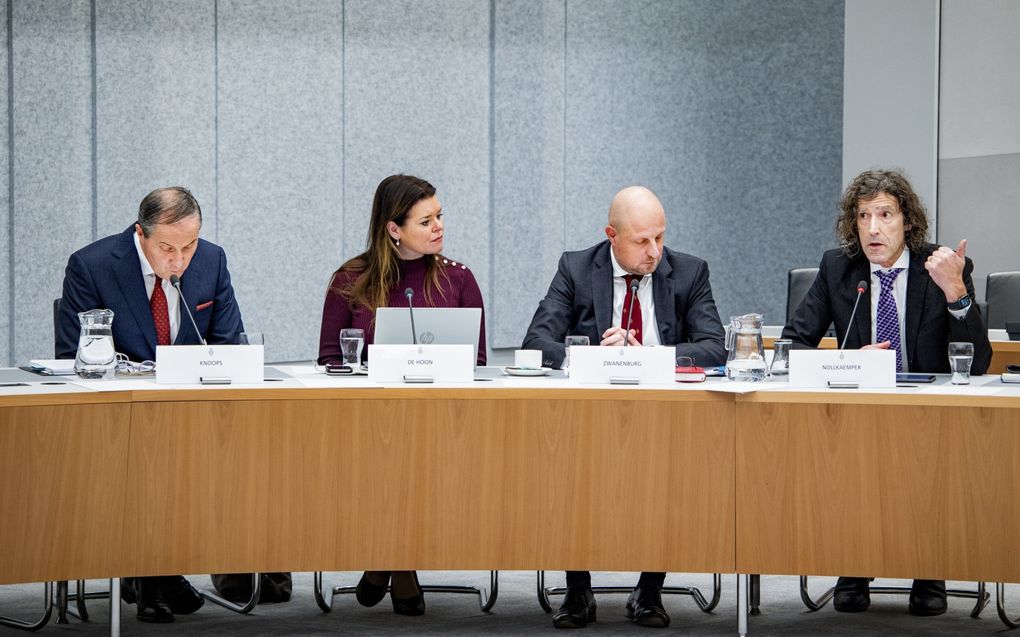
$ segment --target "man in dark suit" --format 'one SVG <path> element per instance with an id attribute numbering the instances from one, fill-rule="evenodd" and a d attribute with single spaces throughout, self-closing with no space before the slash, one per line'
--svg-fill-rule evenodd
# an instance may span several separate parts
<path id="1" fill-rule="evenodd" d="M 965 256 L 966 240 L 961 240 L 956 249 L 927 243 L 927 220 L 925 209 L 904 176 L 894 171 L 866 171 L 852 181 L 843 196 L 836 232 L 843 247 L 825 252 L 815 281 L 783 331 L 783 337 L 793 339 L 793 347 L 816 347 L 831 323 L 835 324 L 837 340 L 848 349 L 896 349 L 898 372 L 946 373 L 950 371 L 947 351 L 949 342 L 971 342 L 974 346 L 972 373 L 983 374 L 991 362 L 992 350 L 974 296 L 971 260 Z M 937 615 L 946 611 L 945 581 L 937 580 L 914 580 L 909 601 L 909 613 L 916 615 Z M 870 607 L 869 578 L 840 577 L 837 583 L 833 606 L 840 612 L 860 612 Z M 862 295 L 852 326 L 850 320 L 859 281 L 870 282 L 870 292 Z"/>
<path id="2" fill-rule="evenodd" d="M 114 311 L 113 336 L 116 351 L 135 361 L 155 360 L 156 345 L 199 344 L 200 339 L 180 303 L 187 301 L 200 334 L 210 344 L 236 344 L 243 327 L 222 248 L 198 238 L 202 221 L 200 205 L 186 188 L 160 188 L 148 194 L 140 204 L 137 222 L 120 234 L 106 237 L 72 254 L 66 269 L 56 331 L 55 350 L 57 358 L 74 358 L 80 333 L 78 312 L 105 307 Z M 205 600 L 182 576 L 142 577 L 124 581 L 123 596 L 130 604 L 137 600 L 137 617 L 140 621 L 160 623 L 173 621 L 173 613 L 186 614 L 196 611 Z M 187 298 L 183 300 L 168 279 L 176 275 Z"/>
<path id="3" fill-rule="evenodd" d="M 561 368 L 565 355 L 564 338 L 568 335 L 585 335 L 593 345 L 622 345 L 625 338 L 630 345 L 673 345 L 678 356 L 693 357 L 695 365 L 716 366 L 725 363 L 724 333 L 712 295 L 707 264 L 699 258 L 664 248 L 665 214 L 661 203 L 652 191 L 642 187 L 628 187 L 614 197 L 605 229 L 607 240 L 585 250 L 563 253 L 555 276 L 530 325 L 522 347 L 543 350 L 543 365 Z M 596 605 L 588 572 L 568 571 L 565 601 L 552 619 L 556 628 L 578 628 L 596 620 Z M 642 626 L 665 627 L 670 621 L 660 599 L 665 573 L 643 573 L 626 604 L 626 616 Z M 627 331 L 633 281 L 639 283 Z"/>

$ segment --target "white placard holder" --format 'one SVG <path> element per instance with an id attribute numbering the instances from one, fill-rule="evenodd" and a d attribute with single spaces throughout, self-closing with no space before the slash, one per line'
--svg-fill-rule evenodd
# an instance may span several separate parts
<path id="1" fill-rule="evenodd" d="M 461 383 L 472 383 L 474 378 L 474 354 L 472 345 L 379 345 L 373 344 L 368 346 L 369 354 L 368 377 L 370 381 L 381 383 L 429 383 L 438 382 Z"/>
<path id="2" fill-rule="evenodd" d="M 211 385 L 249 383 L 262 383 L 264 379 L 264 345 L 172 345 L 156 347 L 156 384 L 206 384 Z"/>
<path id="3" fill-rule="evenodd" d="M 789 365 L 789 386 L 799 388 L 839 388 L 843 389 L 864 388 L 894 388 L 896 381 L 895 350 L 868 349 L 860 350 L 791 350 Z"/>
<path id="4" fill-rule="evenodd" d="M 675 381 L 676 354 L 674 347 L 660 346 L 649 347 L 637 346 L 571 346 L 569 357 L 569 377 L 572 382 L 583 384 L 673 385 Z"/>

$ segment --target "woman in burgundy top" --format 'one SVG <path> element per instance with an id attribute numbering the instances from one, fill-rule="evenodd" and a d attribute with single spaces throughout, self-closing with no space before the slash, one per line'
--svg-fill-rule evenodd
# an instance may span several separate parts
<path id="1" fill-rule="evenodd" d="M 375 308 L 406 305 L 405 288 L 412 288 L 414 304 L 429 307 L 457 307 L 484 308 L 477 282 L 466 266 L 442 255 L 444 227 L 442 208 L 432 185 L 416 176 L 394 175 L 384 179 L 376 190 L 371 215 L 367 250 L 342 265 L 333 275 L 325 297 L 320 335 L 318 364 L 342 362 L 339 340 L 340 329 L 359 328 L 364 329 L 366 346 L 373 342 Z M 357 586 L 357 599 L 363 605 L 372 606 L 381 601 L 392 578 L 391 597 L 395 613 L 420 616 L 425 610 L 424 599 L 415 571 L 365 572 Z M 483 308 L 477 363 L 483 366 L 486 361 L 485 326 Z"/>

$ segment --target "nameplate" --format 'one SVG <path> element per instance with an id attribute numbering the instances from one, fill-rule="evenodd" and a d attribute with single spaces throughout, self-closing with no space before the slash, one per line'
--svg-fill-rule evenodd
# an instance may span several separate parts
<path id="1" fill-rule="evenodd" d="M 896 374 L 895 351 L 889 350 L 870 349 L 868 350 L 791 350 L 789 365 L 789 386 L 805 388 L 828 388 L 830 383 L 856 383 L 859 388 L 895 388 Z"/>
<path id="2" fill-rule="evenodd" d="M 156 347 L 156 383 L 161 384 L 217 384 L 262 383 L 264 379 L 264 345 L 173 345 Z"/>
<path id="3" fill-rule="evenodd" d="M 670 385 L 674 384 L 676 356 L 674 347 L 658 346 L 653 347 L 633 346 L 622 347 L 618 346 L 605 347 L 599 346 L 570 346 L 569 377 L 571 381 L 586 384 L 657 384 Z"/>
<path id="4" fill-rule="evenodd" d="M 368 346 L 368 377 L 370 381 L 382 383 L 412 383 L 433 382 L 472 383 L 474 378 L 474 354 L 472 345 L 379 345 L 373 344 Z"/>

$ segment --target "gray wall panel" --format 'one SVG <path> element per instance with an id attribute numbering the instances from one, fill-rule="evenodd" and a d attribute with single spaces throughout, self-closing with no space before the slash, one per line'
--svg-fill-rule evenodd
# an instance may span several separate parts
<path id="1" fill-rule="evenodd" d="M 564 39 L 565 13 L 563 4 L 547 2 L 520 3 L 514 0 L 503 0 L 495 2 L 493 197 L 492 224 L 493 242 L 493 291 L 499 290 L 487 299 L 490 309 L 491 343 L 493 347 L 519 347 L 538 302 L 543 298 L 563 248 L 565 231 L 563 203 L 564 191 Z"/>
<path id="2" fill-rule="evenodd" d="M 1020 149 L 1020 119 L 1017 115 L 1017 106 L 1020 102 L 1020 79 L 1017 72 L 1017 64 L 1020 59 L 1020 3 L 1013 0 L 943 0 L 942 6 L 939 126 L 939 155 L 941 159 L 1017 153 Z"/>
<path id="3" fill-rule="evenodd" d="M 346 2 L 345 49 L 345 126 L 344 259 L 363 251 L 374 190 L 383 177 L 400 172 L 414 174 L 435 184 L 446 216 L 445 254 L 472 269 L 487 303 L 492 303 L 489 285 L 490 250 L 489 169 L 489 3 L 466 0 L 424 4 L 410 0 L 364 0 Z"/>
<path id="4" fill-rule="evenodd" d="M 221 0 L 219 7 L 219 236 L 227 252 L 235 289 L 247 329 L 266 333 L 266 360 L 306 360 L 316 356 L 323 295 L 331 272 L 339 265 L 342 246 L 342 75 L 341 6 L 332 0 L 286 5 L 275 1 Z"/>
<path id="5" fill-rule="evenodd" d="M 968 239 L 967 253 L 975 262 L 974 278 L 979 298 L 984 298 L 985 278 L 989 272 L 1020 271 L 1020 257 L 1017 252 L 1017 238 L 1020 234 L 1020 154 L 1011 154 L 957 159 L 944 159 L 939 162 L 940 198 L 940 216 L 938 242 L 955 248 L 961 239 Z"/>
<path id="6" fill-rule="evenodd" d="M 139 203 L 146 194 L 156 187 L 179 185 L 190 188 L 203 208 L 203 238 L 216 241 L 215 168 L 215 77 L 213 4 L 204 0 L 154 0 L 146 3 L 133 0 L 96 0 L 96 43 L 97 93 L 96 98 L 98 235 L 104 236 L 121 231 L 136 218 Z"/>
<path id="7" fill-rule="evenodd" d="M 817 263 L 822 247 L 832 244 L 832 227 L 840 186 L 841 146 L 839 127 L 842 98 L 842 3 L 756 2 L 705 3 L 648 1 L 620 4 L 606 0 L 567 6 L 567 198 L 568 248 L 579 248 L 601 239 L 609 201 L 619 188 L 636 182 L 657 191 L 667 211 L 667 245 L 708 259 L 720 314 L 762 311 L 770 324 L 785 320 L 786 269 Z"/>
<path id="8" fill-rule="evenodd" d="M 12 357 L 14 364 L 24 364 L 28 359 L 53 356 L 52 300 L 60 295 L 64 267 L 70 254 L 92 239 L 90 9 L 88 1 L 42 1 L 13 3 L 13 118 L 15 143 L 14 166 L 15 249 L 13 326 L 17 343 Z"/>
<path id="9" fill-rule="evenodd" d="M 10 148 L 9 123 L 10 125 L 8 102 L 9 97 L 8 50 L 9 37 L 7 3 L 0 1 L 0 69 L 3 69 L 3 75 L 0 79 L 0 262 L 4 270 L 0 277 L 0 335 L 0 365 L 9 365 L 13 363 L 10 359 L 12 300 L 10 294 L 13 272 L 9 266 L 11 254 L 9 248 L 10 237 L 9 226 L 12 218 L 10 214 L 9 179 L 9 160 Z"/>

